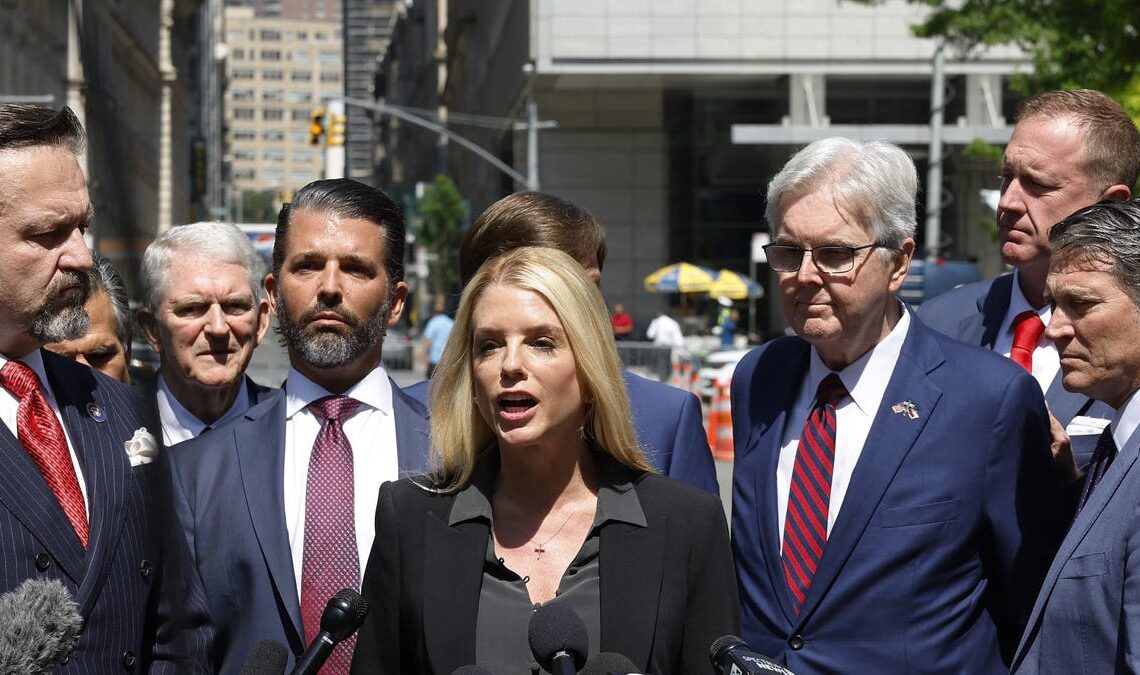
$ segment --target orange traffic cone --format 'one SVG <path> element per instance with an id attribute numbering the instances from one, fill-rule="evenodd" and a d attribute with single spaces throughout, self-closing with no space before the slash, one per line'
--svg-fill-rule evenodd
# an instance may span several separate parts
<path id="1" fill-rule="evenodd" d="M 680 388 L 684 388 L 684 380 L 681 368 L 681 363 L 678 361 L 674 361 L 672 365 L 672 372 L 668 381 L 668 385 Z"/>
<path id="2" fill-rule="evenodd" d="M 719 380 L 715 383 L 715 393 L 710 414 L 710 422 L 715 415 L 716 423 L 715 430 L 710 426 L 709 433 L 709 441 L 714 459 L 722 461 L 733 461 L 734 457 L 733 431 L 731 413 L 731 394 L 730 383 Z"/>

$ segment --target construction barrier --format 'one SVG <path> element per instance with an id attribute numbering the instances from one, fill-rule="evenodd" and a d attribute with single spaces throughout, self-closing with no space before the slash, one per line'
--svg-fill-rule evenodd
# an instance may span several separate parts
<path id="1" fill-rule="evenodd" d="M 714 394 L 710 405 L 707 428 L 707 437 L 714 459 L 721 461 L 734 461 L 733 432 L 732 428 L 730 383 L 718 379 L 713 385 Z"/>

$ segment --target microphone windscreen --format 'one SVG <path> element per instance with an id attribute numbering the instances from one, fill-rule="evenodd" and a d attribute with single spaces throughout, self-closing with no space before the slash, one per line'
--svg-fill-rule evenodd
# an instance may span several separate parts
<path id="1" fill-rule="evenodd" d="M 537 661 L 548 671 L 552 670 L 553 658 L 562 651 L 567 653 L 573 658 L 575 669 L 580 669 L 585 662 L 589 649 L 589 641 L 586 628 L 581 618 L 570 608 L 560 604 L 542 604 L 533 614 L 528 625 L 528 637 L 530 648 Z"/>
<path id="2" fill-rule="evenodd" d="M 61 666 L 77 645 L 83 621 L 78 611 L 78 607 L 67 588 L 58 580 L 28 579 L 11 591 L 0 595 L 0 672 L 24 673 L 32 675 L 51 673 Z"/>
<path id="3" fill-rule="evenodd" d="M 589 658 L 578 675 L 607 675 L 611 673 L 638 673 L 638 667 L 628 658 L 620 654 L 608 652 L 601 652 Z"/>
<path id="4" fill-rule="evenodd" d="M 261 639 L 256 642 L 239 675 L 283 675 L 288 664 L 289 652 L 285 646 L 276 640 L 268 639 Z"/>
<path id="5" fill-rule="evenodd" d="M 709 657 L 712 664 L 719 673 L 723 665 L 722 660 L 725 654 L 730 650 L 734 648 L 741 647 L 747 648 L 747 644 L 739 637 L 732 635 L 725 635 L 714 640 L 709 650 Z"/>
<path id="6" fill-rule="evenodd" d="M 338 642 L 352 635 L 362 624 L 368 612 L 368 604 L 357 591 L 350 588 L 344 588 L 339 591 L 327 602 L 320 621 L 320 628 Z"/>
<path id="7" fill-rule="evenodd" d="M 476 665 L 465 665 L 453 671 L 451 675 L 494 675 L 486 669 Z"/>

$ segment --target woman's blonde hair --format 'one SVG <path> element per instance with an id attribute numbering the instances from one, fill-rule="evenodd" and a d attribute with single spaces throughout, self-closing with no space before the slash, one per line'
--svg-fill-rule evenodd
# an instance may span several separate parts
<path id="1" fill-rule="evenodd" d="M 444 491 L 457 491 L 468 484 L 476 463 L 493 443 L 495 434 L 476 408 L 473 375 L 473 312 L 476 304 L 489 287 L 500 285 L 532 291 L 546 298 L 560 320 L 584 386 L 583 400 L 590 402 L 583 429 L 584 436 L 599 450 L 607 453 L 625 466 L 638 471 L 652 471 L 640 447 L 633 428 L 631 410 L 606 306 L 598 288 L 585 274 L 581 265 L 567 254 L 552 248 L 522 247 L 487 261 L 465 287 L 450 337 L 430 384 L 432 455 L 432 477 L 436 487 Z"/>

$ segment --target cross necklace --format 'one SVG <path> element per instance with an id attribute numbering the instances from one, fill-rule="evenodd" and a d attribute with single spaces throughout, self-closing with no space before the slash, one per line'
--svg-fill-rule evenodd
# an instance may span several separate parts
<path id="1" fill-rule="evenodd" d="M 536 542 L 532 538 L 531 542 L 535 544 L 533 550 L 539 558 L 546 550 L 545 546 L 553 540 L 565 527 L 568 522 L 574 514 L 574 511 L 571 511 L 558 529 L 549 537 L 540 543 Z"/>

